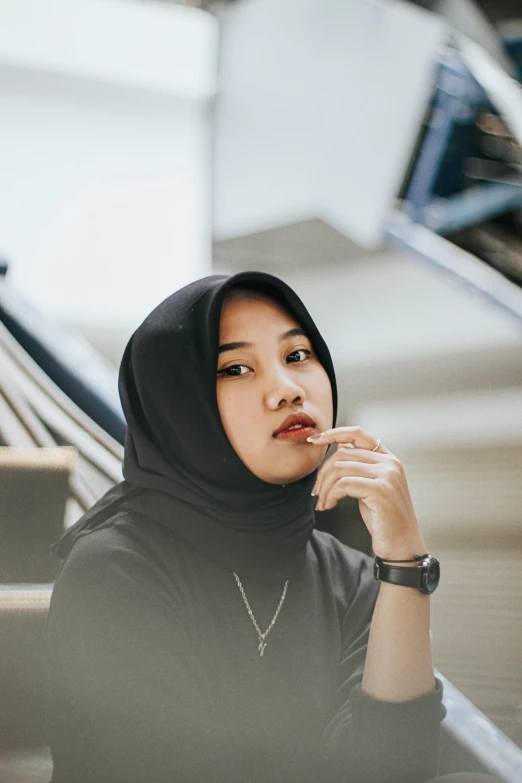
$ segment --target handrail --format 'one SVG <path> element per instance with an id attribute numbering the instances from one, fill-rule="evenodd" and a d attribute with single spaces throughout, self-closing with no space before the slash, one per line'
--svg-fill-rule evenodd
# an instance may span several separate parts
<path id="1" fill-rule="evenodd" d="M 122 458 L 107 452 L 103 446 L 91 437 L 89 433 L 68 417 L 58 405 L 36 386 L 32 382 L 18 366 L 14 365 L 9 356 L 6 356 L 0 342 L 0 358 L 3 353 L 3 363 L 7 366 L 18 389 L 17 397 L 26 400 L 33 415 L 49 437 L 47 430 L 56 435 L 61 440 L 75 447 L 79 453 L 107 478 L 114 483 L 119 483 L 122 479 L 121 467 Z"/>
<path id="2" fill-rule="evenodd" d="M 123 446 L 79 407 L 54 383 L 31 356 L 26 352 L 9 331 L 0 321 L 0 347 L 5 350 L 12 360 L 31 380 L 39 388 L 73 421 L 118 460 L 123 461 Z"/>
<path id="3" fill-rule="evenodd" d="M 0 394 L 36 446 L 42 448 L 51 448 L 59 445 L 43 424 L 19 389 L 15 381 L 10 376 L 4 359 L 0 384 Z M 76 469 L 69 477 L 69 485 L 71 494 L 83 511 L 87 510 L 96 502 L 97 497 Z M 77 446 L 74 443 L 70 445 Z"/>
<path id="4" fill-rule="evenodd" d="M 522 779 L 522 750 L 448 680 L 435 668 L 434 673 L 442 682 L 444 687 L 443 700 L 447 713 L 442 724 L 451 734 L 454 739 L 483 765 L 491 775 L 495 775 L 506 783 L 520 783 Z"/>
<path id="5" fill-rule="evenodd" d="M 0 378 L 0 390 L 13 411 L 39 447 L 55 447 L 57 443 L 47 430 L 26 400 L 13 380 L 3 360 L 2 365 L 2 374 Z M 0 348 L 0 358 L 2 353 Z"/>
<path id="6" fill-rule="evenodd" d="M 124 443 L 126 426 L 117 391 L 117 373 L 114 367 L 85 340 L 78 334 L 50 322 L 20 297 L 0 277 L 0 319 L 11 334 L 64 393 L 101 427 L 120 443 Z"/>
<path id="7" fill-rule="evenodd" d="M 519 321 L 522 321 L 522 289 L 485 262 L 422 225 L 415 222 L 405 214 L 396 210 L 392 212 L 387 224 L 385 237 L 387 245 L 401 250 L 433 265 L 459 282 L 473 289 Z"/>
<path id="8" fill-rule="evenodd" d="M 32 435 L 22 423 L 17 415 L 4 395 L 0 386 L 0 444 L 4 443 L 15 446 L 19 448 L 33 448 L 38 445 Z"/>

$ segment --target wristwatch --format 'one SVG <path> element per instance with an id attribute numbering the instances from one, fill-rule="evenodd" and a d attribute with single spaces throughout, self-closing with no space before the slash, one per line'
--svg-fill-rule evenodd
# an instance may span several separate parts
<path id="1" fill-rule="evenodd" d="M 375 555 L 373 570 L 374 579 L 397 585 L 415 588 L 424 594 L 432 594 L 436 589 L 440 580 L 440 563 L 436 558 L 429 554 L 415 556 L 414 560 L 419 560 L 420 564 L 415 567 L 410 567 L 391 565 L 385 562 L 379 557 Z"/>

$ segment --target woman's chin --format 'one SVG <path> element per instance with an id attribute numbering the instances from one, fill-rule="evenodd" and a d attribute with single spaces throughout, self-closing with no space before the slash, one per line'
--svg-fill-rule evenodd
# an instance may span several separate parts
<path id="1" fill-rule="evenodd" d="M 318 469 L 321 461 L 313 460 L 295 467 L 295 470 L 288 474 L 288 466 L 286 466 L 286 471 L 281 473 L 276 477 L 272 476 L 269 478 L 264 479 L 273 484 L 289 484 L 301 480 L 305 478 Z"/>

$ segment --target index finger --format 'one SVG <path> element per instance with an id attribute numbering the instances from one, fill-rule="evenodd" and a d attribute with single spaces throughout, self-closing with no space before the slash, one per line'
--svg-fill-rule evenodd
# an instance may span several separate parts
<path id="1" fill-rule="evenodd" d="M 357 448 L 374 449 L 379 439 L 371 435 L 359 426 L 344 426 L 330 429 L 316 435 L 308 437 L 306 440 L 313 444 L 322 446 L 335 443 L 350 444 Z M 390 453 L 381 443 L 375 451 L 383 453 Z"/>

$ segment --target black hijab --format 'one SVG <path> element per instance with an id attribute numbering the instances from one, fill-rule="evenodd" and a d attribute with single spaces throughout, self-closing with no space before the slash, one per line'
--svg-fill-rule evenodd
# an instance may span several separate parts
<path id="1" fill-rule="evenodd" d="M 124 481 L 109 490 L 53 547 L 56 556 L 65 558 L 76 539 L 112 522 L 117 511 L 126 510 L 165 525 L 213 562 L 263 584 L 272 584 L 296 575 L 304 564 L 306 546 L 313 532 L 314 520 L 311 492 L 317 471 L 287 485 L 270 484 L 256 477 L 242 462 L 227 439 L 219 414 L 216 386 L 220 316 L 223 300 L 230 287 L 250 288 L 272 297 L 291 313 L 308 335 L 331 383 L 335 426 L 337 407 L 336 381 L 329 350 L 302 301 L 286 283 L 274 276 L 256 271 L 204 277 L 180 289 L 155 308 L 131 337 L 123 354 L 119 374 L 119 392 L 127 424 L 123 469 Z"/>

